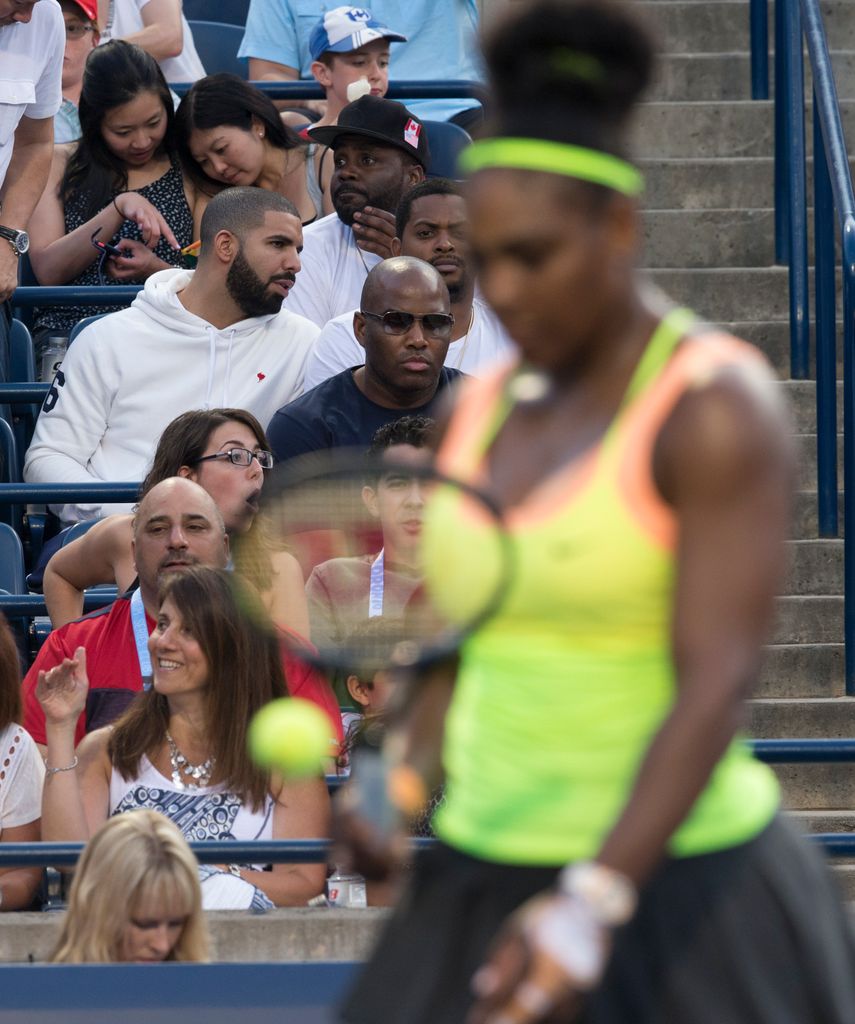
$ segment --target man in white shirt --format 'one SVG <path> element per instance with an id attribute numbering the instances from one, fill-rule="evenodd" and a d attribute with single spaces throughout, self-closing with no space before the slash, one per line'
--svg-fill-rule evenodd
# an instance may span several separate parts
<path id="1" fill-rule="evenodd" d="M 419 258 L 432 265 L 442 276 L 448 288 L 455 322 L 444 365 L 476 376 L 498 361 L 513 354 L 513 344 L 494 312 L 476 292 L 474 274 L 472 269 L 468 219 L 465 201 L 459 185 L 447 179 L 435 178 L 420 183 L 405 194 L 398 208 L 396 220 L 396 237 L 391 244 L 394 254 Z M 323 328 L 311 355 L 304 385 L 305 392 L 339 372 L 364 362 L 364 351 L 353 332 L 356 309 L 332 319 Z"/>
<path id="2" fill-rule="evenodd" d="M 306 227 L 304 237 L 303 269 L 290 301 L 290 308 L 322 327 L 331 319 L 357 307 L 368 272 L 382 260 L 391 257 L 395 226 L 394 214 L 404 193 L 424 179 L 430 158 L 427 134 L 420 120 L 398 102 L 368 95 L 344 107 L 336 124 L 308 129 L 313 140 L 333 148 L 334 170 L 330 186 L 331 198 L 336 212 Z"/>
<path id="3" fill-rule="evenodd" d="M 301 223 L 295 207 L 282 195 L 257 188 L 232 188 L 212 199 L 202 218 L 200 259 L 195 272 L 169 268 L 152 276 L 129 308 L 102 318 L 83 330 L 68 350 L 43 407 L 25 463 L 24 476 L 28 482 L 80 482 L 142 480 L 163 428 L 179 414 L 193 408 L 236 407 L 250 410 L 265 426 L 278 408 L 301 394 L 306 362 L 319 330 L 313 324 L 281 307 L 300 269 Z M 122 506 L 68 505 L 59 513 L 66 523 L 126 509 Z"/>
<path id="4" fill-rule="evenodd" d="M 8 333 L 11 313 L 8 301 L 17 284 L 19 259 L 28 247 L 27 224 L 47 182 L 53 151 L 53 119 L 61 104 L 61 75 L 65 41 L 63 18 L 57 0 L 0 0 L 0 380 L 8 380 Z"/>
<path id="5" fill-rule="evenodd" d="M 102 25 L 101 43 L 110 39 L 121 38 L 142 48 L 157 60 L 168 82 L 194 82 L 206 74 L 195 47 L 190 27 L 182 12 L 182 0 L 109 0 L 105 24 Z"/>

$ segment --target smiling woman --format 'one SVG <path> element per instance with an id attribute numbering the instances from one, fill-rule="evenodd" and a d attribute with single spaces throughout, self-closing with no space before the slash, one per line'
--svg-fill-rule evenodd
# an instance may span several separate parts
<path id="1" fill-rule="evenodd" d="M 148 642 L 154 681 L 113 727 L 92 731 L 74 752 L 74 727 L 89 692 L 85 649 L 79 647 L 74 657 L 39 677 L 37 693 L 45 713 L 48 753 L 43 808 L 45 838 L 63 841 L 86 840 L 107 817 L 142 808 L 157 810 L 176 821 L 186 839 L 236 839 L 319 838 L 328 833 L 329 798 L 322 778 L 285 782 L 256 767 L 248 756 L 246 733 L 249 721 L 264 704 L 287 695 L 276 638 L 245 616 L 244 609 L 255 601 L 248 589 L 223 570 L 193 567 L 168 575 L 161 588 L 157 625 Z M 244 864 L 201 869 L 205 906 L 236 909 L 304 904 L 323 888 L 324 865 L 278 865 Z"/>

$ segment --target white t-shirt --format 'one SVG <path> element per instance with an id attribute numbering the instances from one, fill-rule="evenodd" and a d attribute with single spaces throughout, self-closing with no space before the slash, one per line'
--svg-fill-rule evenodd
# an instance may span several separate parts
<path id="1" fill-rule="evenodd" d="M 514 352 L 514 346 L 495 313 L 484 300 L 476 296 L 473 301 L 471 326 L 466 334 L 450 343 L 445 362 L 446 366 L 477 376 L 497 361 L 508 358 Z M 353 310 L 329 321 L 321 331 L 308 362 L 304 385 L 304 393 L 335 374 L 364 362 L 364 351 L 353 333 Z"/>
<path id="2" fill-rule="evenodd" d="M 27 23 L 16 23 L 0 28 L 0 187 L 4 181 L 14 147 L 14 133 L 22 116 L 37 119 L 53 117 L 61 106 L 61 78 L 65 44 L 65 28 L 61 10 L 56 0 L 41 0 L 33 7 L 31 20 Z M 25 225 L 5 225 L 24 230 Z"/>
<path id="3" fill-rule="evenodd" d="M 167 82 L 194 82 L 205 76 L 206 72 L 196 50 L 189 25 L 182 12 L 181 18 L 183 33 L 183 50 L 177 57 L 163 58 L 159 63 Z M 106 27 L 101 36 L 101 44 L 112 38 L 126 38 L 145 29 L 142 14 L 143 9 L 150 0 L 111 0 Z"/>
<path id="4" fill-rule="evenodd" d="M 44 777 L 44 765 L 35 743 L 23 727 L 13 722 L 0 732 L 0 836 L 5 829 L 29 824 L 41 817 L 42 792 Z"/>
<path id="5" fill-rule="evenodd" d="M 301 256 L 302 267 L 288 298 L 288 308 L 322 327 L 330 320 L 360 306 L 362 289 L 369 270 L 382 261 L 378 255 L 358 249 L 352 229 L 345 224 L 333 213 L 307 226 L 303 233 L 304 246 Z"/>

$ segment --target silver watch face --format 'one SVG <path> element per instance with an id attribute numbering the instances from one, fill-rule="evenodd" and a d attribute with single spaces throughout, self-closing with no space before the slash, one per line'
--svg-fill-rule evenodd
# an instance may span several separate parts
<path id="1" fill-rule="evenodd" d="M 21 256 L 28 251 L 30 244 L 29 236 L 27 232 L 19 231 L 13 241 L 13 245 Z"/>

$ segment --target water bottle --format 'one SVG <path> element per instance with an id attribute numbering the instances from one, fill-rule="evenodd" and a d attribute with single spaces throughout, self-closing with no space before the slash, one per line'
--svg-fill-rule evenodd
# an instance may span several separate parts
<path id="1" fill-rule="evenodd" d="M 354 873 L 344 873 L 336 866 L 327 880 L 327 901 L 329 906 L 351 909 L 365 908 L 367 905 L 366 886 L 364 877 Z"/>
<path id="2" fill-rule="evenodd" d="M 52 382 L 55 375 L 63 360 L 68 344 L 68 336 L 52 335 L 47 337 L 40 353 L 40 372 L 39 379 L 43 382 Z"/>

